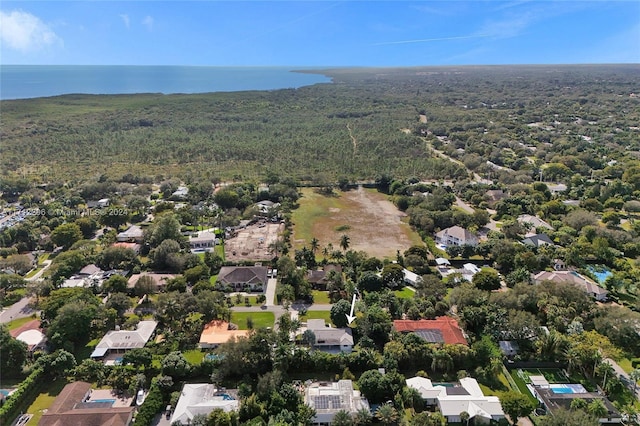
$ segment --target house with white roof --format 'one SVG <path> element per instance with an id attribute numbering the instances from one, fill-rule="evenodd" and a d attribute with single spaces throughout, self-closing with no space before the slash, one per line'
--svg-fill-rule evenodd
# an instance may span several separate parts
<path id="1" fill-rule="evenodd" d="M 216 237 L 215 233 L 208 230 L 204 230 L 206 231 L 201 231 L 196 234 L 189 237 L 189 243 L 191 251 L 213 251 L 216 244 Z"/>
<path id="2" fill-rule="evenodd" d="M 119 242 L 142 243 L 144 238 L 144 232 L 141 227 L 136 225 L 132 225 L 126 230 L 117 234 L 116 239 Z"/>
<path id="3" fill-rule="evenodd" d="M 200 414 L 207 415 L 216 409 L 221 409 L 226 412 L 235 411 L 239 409 L 239 401 L 228 394 L 220 391 L 212 384 L 203 383 L 191 384 L 186 383 L 183 387 L 171 419 L 171 425 L 175 422 L 179 422 L 184 425 L 190 424 L 194 416 Z"/>
<path id="4" fill-rule="evenodd" d="M 155 321 L 140 321 L 135 330 L 120 330 L 118 329 L 110 331 L 102 338 L 90 356 L 93 359 L 103 360 L 106 363 L 117 361 L 118 356 L 132 349 L 141 348 L 145 346 L 153 334 L 158 323 Z"/>
<path id="5" fill-rule="evenodd" d="M 462 423 L 460 414 L 466 411 L 469 415 L 469 419 L 474 419 L 474 424 L 490 423 L 505 418 L 504 412 L 497 396 L 485 396 L 476 380 L 472 378 L 461 378 L 458 384 L 451 386 L 433 385 L 430 379 L 422 377 L 414 377 L 406 380 L 407 386 L 414 388 L 419 392 L 427 405 L 437 405 L 440 411 L 449 423 Z"/>
<path id="6" fill-rule="evenodd" d="M 315 349 L 330 353 L 351 352 L 353 348 L 354 342 L 351 329 L 349 328 L 339 328 L 327 327 L 324 319 L 309 319 L 307 322 L 307 329 L 312 331 L 315 336 L 315 342 L 312 347 Z"/>
<path id="7" fill-rule="evenodd" d="M 554 230 L 553 226 L 536 216 L 527 214 L 522 215 L 518 216 L 517 221 L 521 224 L 529 224 L 533 228 L 545 228 L 550 230 Z"/>
<path id="8" fill-rule="evenodd" d="M 422 281 L 422 278 L 417 274 L 403 267 L 403 271 L 404 281 L 407 285 L 414 286 L 418 284 Z"/>
<path id="9" fill-rule="evenodd" d="M 459 226 L 452 226 L 436 233 L 436 242 L 445 246 L 461 246 L 465 245 L 476 246 L 478 243 L 478 237 L 474 234 L 466 229 Z"/>
<path id="10" fill-rule="evenodd" d="M 542 271 L 537 274 L 533 275 L 532 279 L 535 284 L 539 284 L 545 281 L 550 281 L 558 283 L 570 283 L 580 288 L 598 301 L 603 301 L 607 299 L 608 291 L 589 278 L 582 275 L 574 271 Z"/>
<path id="11" fill-rule="evenodd" d="M 315 410 L 316 414 L 313 420 L 313 424 L 318 425 L 327 425 L 331 424 L 335 415 L 340 411 L 345 411 L 352 415 L 363 409 L 367 410 L 371 409 L 367 400 L 359 391 L 353 389 L 353 382 L 350 380 L 341 380 L 337 382 L 319 382 L 313 383 L 305 389 L 305 403 L 310 406 Z"/>

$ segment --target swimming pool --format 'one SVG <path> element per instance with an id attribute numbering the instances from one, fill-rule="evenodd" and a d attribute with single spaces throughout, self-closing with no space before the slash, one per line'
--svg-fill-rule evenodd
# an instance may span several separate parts
<path id="1" fill-rule="evenodd" d="M 5 397 L 9 395 L 10 394 L 10 390 L 4 389 L 0 389 L 0 394 L 4 395 Z"/>
<path id="2" fill-rule="evenodd" d="M 549 386 L 553 393 L 558 394 L 572 394 L 587 393 L 587 390 L 580 384 L 550 384 Z"/>
<path id="3" fill-rule="evenodd" d="M 599 267 L 590 266 L 588 269 L 596 278 L 599 284 L 603 284 L 606 280 L 608 277 L 612 275 L 611 271 L 604 267 L 598 266 Z"/>
<path id="4" fill-rule="evenodd" d="M 114 399 L 94 399 L 87 402 L 94 403 L 111 403 L 111 404 L 115 403 L 116 400 Z"/>
<path id="5" fill-rule="evenodd" d="M 224 393 L 218 395 L 221 396 L 222 396 L 223 400 L 234 400 L 236 399 L 231 396 L 231 395 Z"/>

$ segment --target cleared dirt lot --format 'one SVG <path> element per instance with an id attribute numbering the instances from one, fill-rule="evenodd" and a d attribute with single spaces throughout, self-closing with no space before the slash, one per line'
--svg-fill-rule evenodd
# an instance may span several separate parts
<path id="1" fill-rule="evenodd" d="M 420 237 L 402 220 L 407 216 L 387 200 L 387 196 L 374 190 L 359 188 L 360 189 L 344 192 L 338 192 L 336 196 L 328 197 L 316 193 L 309 189 L 303 190 L 303 197 L 299 200 L 300 206 L 293 214 L 294 230 L 293 236 L 295 249 L 305 245 L 309 248 L 312 237 L 319 239 L 320 252 L 329 243 L 333 244 L 334 250 L 340 250 L 340 238 L 344 233 L 350 237 L 350 249 L 365 252 L 372 256 L 383 258 L 395 258 L 397 250 L 403 251 L 415 244 L 422 244 Z"/>
<path id="2" fill-rule="evenodd" d="M 263 261 L 270 260 L 274 257 L 274 253 L 271 247 L 272 243 L 276 241 L 281 233 L 284 229 L 284 225 L 277 223 L 256 223 L 238 231 L 235 237 L 230 238 L 225 241 L 225 259 L 231 261 L 243 261 L 248 260 Z"/>

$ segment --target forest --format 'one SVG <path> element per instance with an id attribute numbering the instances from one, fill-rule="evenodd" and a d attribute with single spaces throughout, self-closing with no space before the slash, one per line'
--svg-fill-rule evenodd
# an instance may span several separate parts
<path id="1" fill-rule="evenodd" d="M 637 160 L 639 145 L 639 101 L 634 92 L 640 80 L 640 68 L 634 65 L 586 66 L 520 66 L 378 69 L 361 68 L 320 70 L 333 79 L 333 83 L 284 90 L 184 95 L 70 95 L 47 98 L 2 101 L 0 161 L 4 181 L 23 177 L 35 183 L 84 180 L 103 175 L 113 178 L 128 173 L 143 177 L 173 176 L 183 178 L 258 180 L 272 173 L 318 184 L 340 180 L 370 181 L 380 174 L 423 179 L 459 179 L 467 176 L 469 169 L 509 180 L 526 181 L 538 176 L 542 164 L 550 166 L 551 178 L 563 178 L 572 173 L 609 173 L 607 163 L 611 158 Z M 463 162 L 458 164 L 432 154 L 436 148 Z"/>

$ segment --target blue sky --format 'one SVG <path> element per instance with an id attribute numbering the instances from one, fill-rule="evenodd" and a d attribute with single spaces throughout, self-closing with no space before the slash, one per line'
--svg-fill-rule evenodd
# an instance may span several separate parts
<path id="1" fill-rule="evenodd" d="M 521 1 L 379 1 L 218 1 L 139 1 L 135 2 L 119 1 L 1 1 L 0 6 L 0 64 L 138 65 L 288 66 L 387 66 L 548 63 L 640 63 L 640 1 L 575 1 L 571 0 Z"/>

